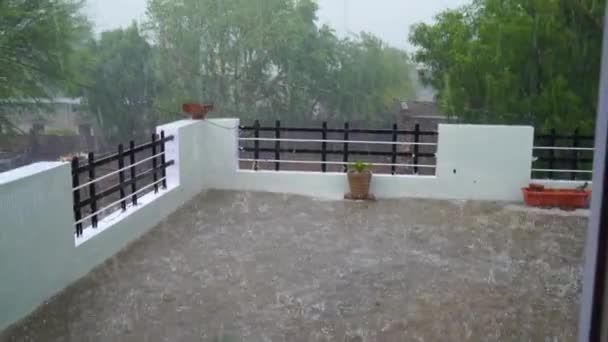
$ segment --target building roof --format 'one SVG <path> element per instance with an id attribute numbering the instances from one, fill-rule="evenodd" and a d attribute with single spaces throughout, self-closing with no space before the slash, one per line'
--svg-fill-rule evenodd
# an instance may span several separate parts
<path id="1" fill-rule="evenodd" d="M 29 98 L 23 99 L 11 99 L 0 101 L 0 103 L 13 104 L 62 104 L 79 105 L 83 102 L 81 98 L 56 97 L 50 99 L 44 98 L 33 99 Z"/>
<path id="2" fill-rule="evenodd" d="M 401 113 L 405 116 L 412 118 L 442 119 L 447 119 L 447 117 L 441 110 L 436 102 L 424 101 L 407 101 L 407 108 L 402 109 Z"/>

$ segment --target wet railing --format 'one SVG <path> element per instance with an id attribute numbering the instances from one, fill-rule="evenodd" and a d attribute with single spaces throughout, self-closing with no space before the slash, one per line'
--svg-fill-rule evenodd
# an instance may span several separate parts
<path id="1" fill-rule="evenodd" d="M 395 124 L 389 129 L 368 129 L 352 128 L 348 122 L 341 128 L 329 128 L 326 122 L 321 123 L 321 127 L 283 127 L 280 121 L 276 121 L 274 126 L 261 126 L 258 120 L 253 125 L 240 127 L 242 135 L 239 139 L 241 154 L 239 160 L 242 168 L 249 167 L 254 170 L 261 170 L 265 165 L 276 171 L 281 171 L 287 164 L 290 170 L 330 172 L 346 172 L 349 164 L 360 159 L 373 165 L 377 172 L 394 174 L 419 174 L 423 169 L 425 174 L 434 174 L 436 166 L 437 131 L 422 131 L 419 125 L 415 125 L 411 130 L 401 129 Z"/>
<path id="2" fill-rule="evenodd" d="M 93 152 L 88 153 L 86 160 L 82 164 L 78 157 L 72 158 L 73 207 L 76 224 L 76 236 L 81 236 L 83 232 L 83 224 L 89 221 L 92 227 L 96 228 L 101 217 L 106 214 L 120 210 L 125 211 L 129 205 L 134 206 L 138 205 L 138 198 L 147 192 L 158 192 L 159 188 L 166 189 L 166 169 L 174 164 L 174 160 L 166 161 L 165 154 L 165 142 L 174 140 L 173 136 L 164 137 L 164 131 L 159 134 L 152 134 L 151 141 L 140 145 L 135 145 L 135 141 L 130 141 L 129 148 L 125 149 L 122 144 L 118 145 L 117 152 L 97 159 Z"/>

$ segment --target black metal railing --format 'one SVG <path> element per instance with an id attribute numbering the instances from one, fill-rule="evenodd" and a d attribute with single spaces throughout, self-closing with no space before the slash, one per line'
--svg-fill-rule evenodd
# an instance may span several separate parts
<path id="1" fill-rule="evenodd" d="M 534 152 L 534 159 L 532 177 L 536 179 L 540 179 L 545 178 L 559 180 L 591 180 L 594 148 L 594 136 L 580 134 L 578 129 L 575 129 L 572 134 L 568 134 L 558 133 L 554 128 L 547 133 L 539 134 L 535 135 Z"/>
<path id="2" fill-rule="evenodd" d="M 374 164 L 376 172 L 393 174 L 406 173 L 418 174 L 422 169 L 427 170 L 426 174 L 434 174 L 436 158 L 438 132 L 421 130 L 419 124 L 410 129 L 400 129 L 396 123 L 391 129 L 369 129 L 353 128 L 347 121 L 342 128 L 329 128 L 326 122 L 321 123 L 321 127 L 284 127 L 279 120 L 273 125 L 263 126 L 256 120 L 252 126 L 241 126 L 240 168 L 260 169 L 262 164 L 272 165 L 275 171 L 280 171 L 288 164 L 292 170 L 329 172 L 333 171 L 346 172 L 349 163 L 357 157 Z M 297 158 L 302 155 L 308 158 Z"/>
<path id="3" fill-rule="evenodd" d="M 140 145 L 135 145 L 135 141 L 130 141 L 128 150 L 120 143 L 116 152 L 97 159 L 93 152 L 89 153 L 86 160 L 82 161 L 77 157 L 72 159 L 73 207 L 76 224 L 76 236 L 81 236 L 83 232 L 83 224 L 89 219 L 93 229 L 97 227 L 99 221 L 103 216 L 118 210 L 127 211 L 128 201 L 134 206 L 138 205 L 138 198 L 151 191 L 159 192 L 159 185 L 163 189 L 167 189 L 166 169 L 174 164 L 174 160 L 166 161 L 165 150 L 165 143 L 174 140 L 173 136 L 166 137 L 162 131 L 160 135 L 152 134 L 151 141 Z"/>

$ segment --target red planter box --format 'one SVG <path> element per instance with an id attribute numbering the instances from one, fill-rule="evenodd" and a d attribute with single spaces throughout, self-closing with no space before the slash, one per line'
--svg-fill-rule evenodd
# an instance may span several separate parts
<path id="1" fill-rule="evenodd" d="M 566 189 L 547 189 L 539 190 L 527 188 L 523 188 L 522 190 L 524 197 L 525 203 L 530 206 L 541 207 L 557 207 L 565 209 L 587 208 L 591 194 L 591 191 L 585 191 Z"/>
<path id="2" fill-rule="evenodd" d="M 214 105 L 211 103 L 205 103 L 201 104 L 197 103 L 184 103 L 182 106 L 183 111 L 190 114 L 193 119 L 199 119 L 197 120 L 205 119 L 208 113 L 214 109 Z"/>

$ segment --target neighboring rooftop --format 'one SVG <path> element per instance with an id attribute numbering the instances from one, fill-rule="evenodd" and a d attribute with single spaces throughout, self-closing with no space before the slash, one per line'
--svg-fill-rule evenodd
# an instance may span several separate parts
<path id="1" fill-rule="evenodd" d="M 399 126 L 413 129 L 416 127 L 423 131 L 438 131 L 439 124 L 454 122 L 454 120 L 443 113 L 438 103 L 433 101 L 407 101 L 402 103 L 399 115 Z M 428 143 L 433 141 L 427 139 L 423 139 L 419 141 Z"/>
<path id="2" fill-rule="evenodd" d="M 243 192 L 208 191 L 193 199 L 136 242 L 41 307 L 37 312 L 0 335 L 0 341 L 402 341 L 477 341 L 500 340 L 525 341 L 568 341 L 575 340 L 586 216 L 578 212 L 569 213 L 535 210 L 489 202 L 404 199 L 361 203 L 319 200 L 291 195 Z"/>
<path id="3" fill-rule="evenodd" d="M 447 120 L 447 116 L 441 111 L 438 103 L 431 101 L 407 101 L 406 104 L 408 105 L 401 109 L 401 115 L 411 118 L 443 119 Z"/>

